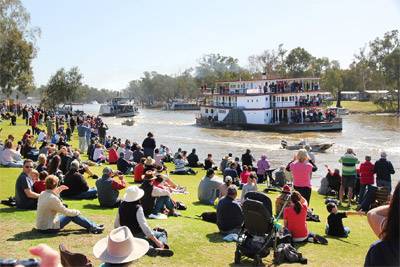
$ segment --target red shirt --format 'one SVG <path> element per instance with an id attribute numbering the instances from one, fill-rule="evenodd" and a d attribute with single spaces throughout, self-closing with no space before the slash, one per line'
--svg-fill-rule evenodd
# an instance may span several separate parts
<path id="1" fill-rule="evenodd" d="M 247 183 L 251 173 L 248 171 L 244 171 L 246 172 L 242 172 L 240 175 L 241 181 L 242 184 L 246 184 Z"/>
<path id="2" fill-rule="evenodd" d="M 134 178 L 135 182 L 140 182 L 144 179 L 142 179 L 142 175 L 144 174 L 144 165 L 140 163 L 141 164 L 137 164 L 134 169 Z"/>
<path id="3" fill-rule="evenodd" d="M 366 162 L 361 163 L 359 167 L 360 180 L 360 184 L 366 185 L 373 184 L 374 184 L 374 164 L 369 161 L 364 161 Z"/>
<path id="4" fill-rule="evenodd" d="M 302 208 L 299 214 L 296 213 L 293 206 L 290 206 L 285 208 L 283 213 L 283 217 L 287 222 L 287 227 L 288 229 L 291 233 L 293 238 L 305 238 L 308 236 L 308 232 L 306 220 L 307 214 L 307 205 L 303 204 L 302 203 Z"/>
<path id="5" fill-rule="evenodd" d="M 44 180 L 42 181 L 39 180 L 39 181 L 34 182 L 33 186 L 34 192 L 40 194 L 41 192 L 46 190 L 45 182 Z"/>
<path id="6" fill-rule="evenodd" d="M 117 161 L 119 157 L 116 150 L 112 148 L 112 149 L 109 150 L 109 164 L 115 164 Z"/>

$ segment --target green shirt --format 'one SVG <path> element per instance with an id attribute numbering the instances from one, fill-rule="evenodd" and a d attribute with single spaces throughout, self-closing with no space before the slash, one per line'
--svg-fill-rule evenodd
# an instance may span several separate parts
<path id="1" fill-rule="evenodd" d="M 355 175 L 357 174 L 356 167 L 357 164 L 360 163 L 358 159 L 352 154 L 344 154 L 339 160 L 340 163 L 342 163 L 342 175 L 345 176 L 350 176 Z"/>

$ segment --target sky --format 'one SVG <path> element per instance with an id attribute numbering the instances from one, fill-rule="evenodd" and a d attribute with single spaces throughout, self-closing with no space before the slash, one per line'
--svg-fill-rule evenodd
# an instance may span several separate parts
<path id="1" fill-rule="evenodd" d="M 281 42 L 289 50 L 299 46 L 304 48 L 314 56 L 320 57 L 325 56 L 339 61 L 342 67 L 348 67 L 358 50 L 377 37 L 382 37 L 385 32 L 400 28 L 400 0 L 246 0 L 157 0 L 22 0 L 23 4 L 31 15 L 31 25 L 41 28 L 41 37 L 37 40 L 38 52 L 37 56 L 33 61 L 33 66 L 36 85 L 46 84 L 51 76 L 60 68 L 78 67 L 84 77 L 84 83 L 94 87 L 118 90 L 125 88 L 131 80 L 140 79 L 145 71 L 156 71 L 163 74 L 177 74 L 190 67 L 194 67 L 204 54 L 217 53 L 238 58 L 240 66 L 247 67 L 249 55 L 259 54 L 268 49 L 276 49 Z"/>

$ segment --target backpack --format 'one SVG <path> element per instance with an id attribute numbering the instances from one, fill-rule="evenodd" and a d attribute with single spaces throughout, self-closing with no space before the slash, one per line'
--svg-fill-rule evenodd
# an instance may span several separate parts
<path id="1" fill-rule="evenodd" d="M 276 250 L 274 253 L 274 264 L 278 265 L 286 262 L 291 263 L 296 263 L 307 264 L 307 259 L 302 257 L 302 254 L 297 251 L 291 244 L 284 244 L 284 243 L 278 245 Z"/>

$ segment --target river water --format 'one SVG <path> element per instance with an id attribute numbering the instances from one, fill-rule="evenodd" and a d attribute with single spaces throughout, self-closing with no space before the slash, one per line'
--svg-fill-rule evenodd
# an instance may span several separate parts
<path id="1" fill-rule="evenodd" d="M 195 126 L 196 111 L 169 111 L 146 109 L 142 109 L 139 116 L 134 118 L 135 122 L 133 126 L 122 126 L 123 118 L 104 118 L 105 123 L 109 126 L 108 134 L 114 136 L 135 141 L 141 144 L 149 131 L 153 132 L 158 146 L 163 143 L 175 151 L 180 147 L 190 153 L 192 148 L 196 148 L 200 159 L 204 159 L 208 153 L 212 153 L 216 163 L 225 155 L 230 152 L 239 157 L 249 147 L 257 160 L 262 154 L 266 154 L 273 168 L 285 165 L 292 159 L 295 152 L 281 149 L 280 142 L 284 138 L 289 144 L 296 143 L 304 139 L 310 142 L 327 142 L 335 144 L 326 153 L 315 153 L 318 170 L 313 176 L 313 185 L 319 186 L 319 179 L 326 174 L 325 163 L 332 168 L 340 168 L 338 160 L 348 147 L 353 148 L 359 159 L 363 160 L 366 155 L 370 155 L 374 161 L 378 159 L 381 151 L 386 151 L 395 168 L 396 174 L 391 178 L 398 181 L 400 177 L 400 118 L 388 115 L 372 115 L 356 114 L 343 117 L 343 132 L 335 132 L 292 133 L 288 134 L 254 131 L 237 131 L 221 129 L 208 129 Z M 99 109 L 99 105 L 88 105 L 76 107 L 90 114 L 96 115 Z"/>

